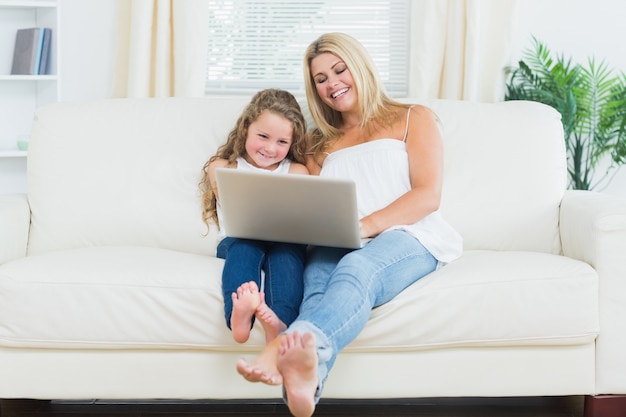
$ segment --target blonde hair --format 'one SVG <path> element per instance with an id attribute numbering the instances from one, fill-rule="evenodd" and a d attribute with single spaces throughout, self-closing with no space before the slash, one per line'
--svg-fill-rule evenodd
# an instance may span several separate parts
<path id="1" fill-rule="evenodd" d="M 340 136 L 339 127 L 342 121 L 341 114 L 324 103 L 316 91 L 315 82 L 310 66 L 313 59 L 324 53 L 330 53 L 341 59 L 349 70 L 354 81 L 354 86 L 358 93 L 358 106 L 362 117 L 360 127 L 365 127 L 373 121 L 383 124 L 391 123 L 392 112 L 388 111 L 390 106 L 409 107 L 392 99 L 387 94 L 381 81 L 376 68 L 368 52 L 359 41 L 347 34 L 334 32 L 323 34 L 307 47 L 304 58 L 304 80 L 308 106 L 316 127 L 311 133 L 310 139 L 312 150 L 316 153 L 322 151 L 328 142 Z"/>
<path id="2" fill-rule="evenodd" d="M 226 143 L 219 147 L 217 151 L 204 165 L 202 169 L 202 177 L 199 183 L 202 205 L 202 219 L 210 228 L 210 223 L 214 222 L 219 228 L 219 221 L 217 215 L 217 204 L 216 197 L 210 182 L 208 168 L 211 163 L 218 159 L 228 160 L 228 165 L 234 164 L 237 158 L 246 154 L 245 146 L 247 138 L 249 126 L 256 121 L 260 114 L 266 110 L 278 115 L 282 116 L 291 122 L 293 128 L 292 143 L 286 157 L 292 161 L 304 164 L 306 147 L 305 137 L 306 129 L 306 123 L 300 107 L 296 99 L 290 92 L 279 89 L 265 89 L 256 93 L 245 108 L 228 135 Z"/>

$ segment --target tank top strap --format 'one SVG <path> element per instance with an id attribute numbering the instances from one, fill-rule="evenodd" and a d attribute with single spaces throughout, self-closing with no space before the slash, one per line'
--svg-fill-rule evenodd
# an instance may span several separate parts
<path id="1" fill-rule="evenodd" d="M 409 120 L 412 108 L 415 106 L 413 105 L 411 105 L 408 109 L 407 111 L 406 122 L 405 130 L 402 142 L 406 142 L 408 134 L 409 122 Z"/>

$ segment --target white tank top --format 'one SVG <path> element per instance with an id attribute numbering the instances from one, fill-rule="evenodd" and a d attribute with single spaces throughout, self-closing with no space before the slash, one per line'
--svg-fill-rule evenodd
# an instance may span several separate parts
<path id="1" fill-rule="evenodd" d="M 327 156 L 321 169 L 320 176 L 338 178 L 347 178 L 356 182 L 357 202 L 360 219 L 376 211 L 385 207 L 411 189 L 408 158 L 405 141 L 384 138 L 375 140 L 335 151 Z M 462 253 L 462 238 L 443 218 L 438 210 L 414 224 L 394 226 L 387 230 L 398 229 L 405 230 L 418 239 L 425 248 L 440 262 L 447 263 L 459 257 Z"/>
<path id="2" fill-rule="evenodd" d="M 241 170 L 258 172 L 265 173 L 273 173 L 284 174 L 288 173 L 290 168 L 291 162 L 290 160 L 286 158 L 281 161 L 278 166 L 275 170 L 269 170 L 256 167 L 247 162 L 243 157 L 237 157 L 237 169 Z"/>
<path id="3" fill-rule="evenodd" d="M 281 161 L 278 166 L 275 170 L 268 170 L 256 167 L 247 162 L 243 157 L 237 157 L 237 166 L 235 169 L 246 171 L 258 172 L 262 173 L 275 174 L 284 174 L 288 173 L 291 165 L 291 161 L 286 158 Z M 216 205 L 218 220 L 222 225 L 223 213 L 221 205 L 218 200 Z M 223 239 L 226 235 L 225 231 L 223 227 L 220 227 L 218 234 L 218 238 L 219 240 Z"/>

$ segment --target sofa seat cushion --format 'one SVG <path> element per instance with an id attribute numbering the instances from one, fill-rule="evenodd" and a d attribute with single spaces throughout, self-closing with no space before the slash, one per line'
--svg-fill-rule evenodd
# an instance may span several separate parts
<path id="1" fill-rule="evenodd" d="M 231 335 L 224 325 L 221 289 L 221 272 L 223 260 L 214 257 L 150 247 L 103 246 L 56 251 L 27 257 L 0 266 L 0 316 L 5 318 L 0 325 L 0 343 L 7 346 L 104 348 L 197 347 L 216 348 L 231 347 Z"/>
<path id="2" fill-rule="evenodd" d="M 0 265 L 0 345 L 8 347 L 30 347 L 39 348 L 198 349 L 236 351 L 258 350 L 264 341 L 261 329 L 253 331 L 250 342 L 242 346 L 234 343 L 224 323 L 221 287 L 222 260 L 213 257 L 156 248 L 104 246 L 51 252 L 19 259 Z M 560 256 L 529 252 L 469 251 L 461 258 L 419 281 L 389 303 L 374 310 L 371 319 L 363 333 L 349 346 L 348 350 L 409 350 L 459 346 L 541 345 L 588 343 L 598 334 L 597 274 L 586 264 Z"/>
<path id="3" fill-rule="evenodd" d="M 598 279 L 597 272 L 586 263 L 561 256 L 536 252 L 496 251 L 466 251 L 462 257 L 418 281 L 390 302 L 374 310 L 367 327 L 350 348 L 396 350 L 422 348 L 468 346 L 523 346 L 583 344 L 593 341 L 599 333 Z"/>

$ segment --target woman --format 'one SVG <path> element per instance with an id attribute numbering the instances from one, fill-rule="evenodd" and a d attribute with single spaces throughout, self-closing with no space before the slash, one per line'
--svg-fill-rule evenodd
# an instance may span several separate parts
<path id="1" fill-rule="evenodd" d="M 308 47 L 305 54 L 305 80 L 308 104 L 317 127 L 310 136 L 312 149 L 307 165 L 311 173 L 327 177 L 350 178 L 356 183 L 362 237 L 374 238 L 364 247 L 356 250 L 321 247 L 314 247 L 304 272 L 304 297 L 298 317 L 282 334 L 268 345 L 254 362 L 238 361 L 237 371 L 249 381 L 284 385 L 287 405 L 294 416 L 310 416 L 314 411 L 325 381 L 338 353 L 358 335 L 366 324 L 372 309 L 389 301 L 406 288 L 441 265 L 459 257 L 462 251 L 462 239 L 442 218 L 438 211 L 441 197 L 443 162 L 442 142 L 436 115 L 425 106 L 401 104 L 387 97 L 371 59 L 361 44 L 350 36 L 339 33 L 329 33 L 321 36 Z"/>

